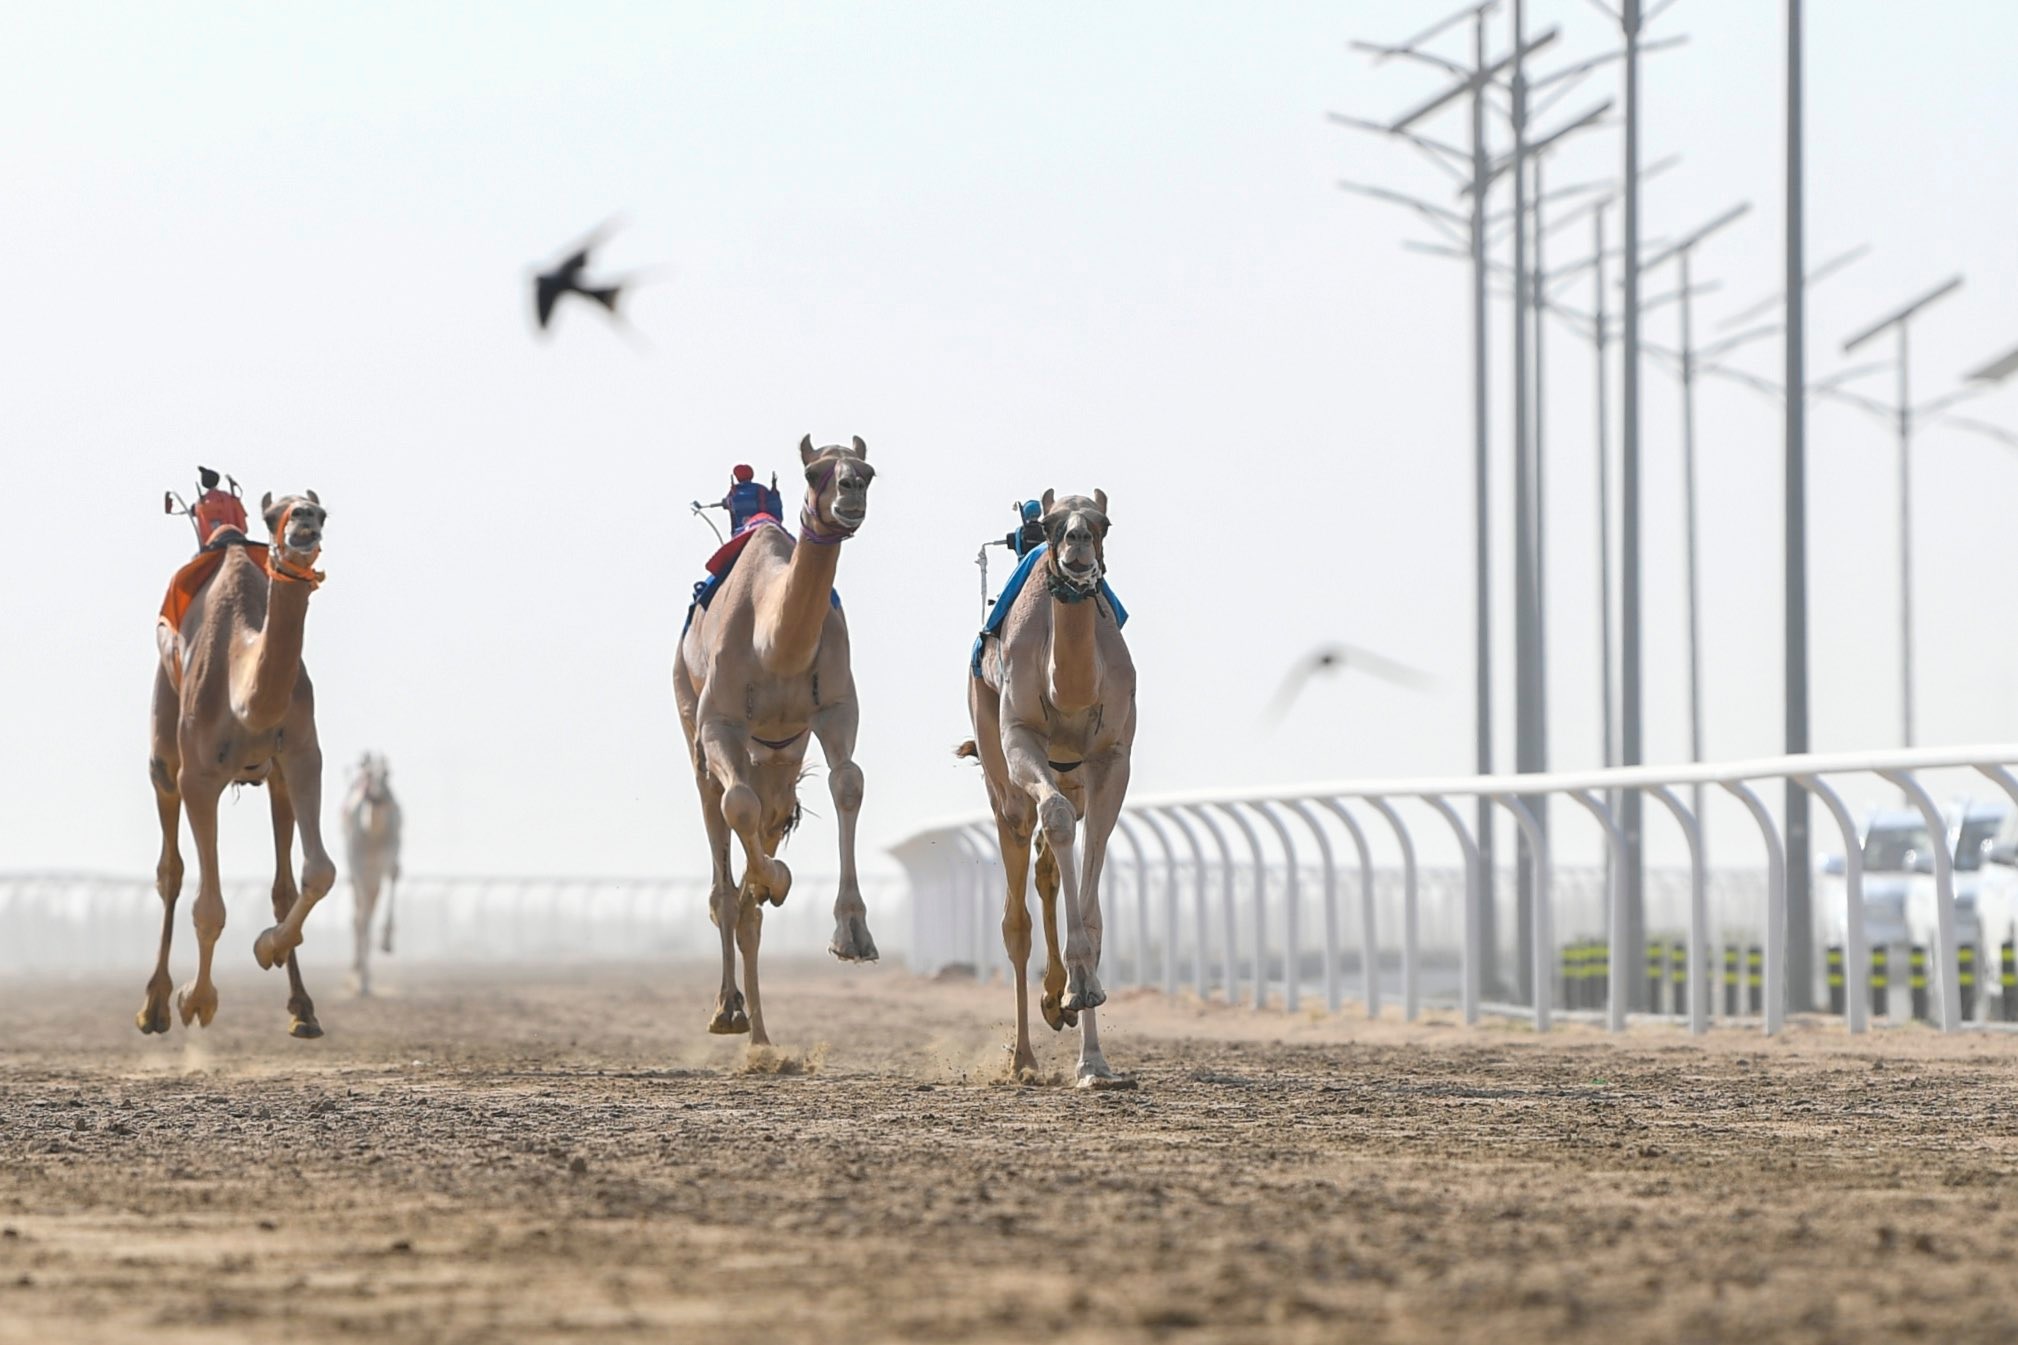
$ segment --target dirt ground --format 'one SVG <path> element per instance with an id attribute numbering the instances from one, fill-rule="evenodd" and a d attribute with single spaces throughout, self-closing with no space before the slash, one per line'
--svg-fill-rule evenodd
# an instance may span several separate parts
<path id="1" fill-rule="evenodd" d="M 1774 1041 L 1728 1029 L 1699 1044 L 1668 1026 L 1637 1027 L 1622 1043 L 1577 1026 L 1540 1039 L 1524 1028 L 1300 1017 L 1121 993 L 1102 1014 L 1109 1059 L 1140 1078 L 1136 1091 L 1095 1093 L 1006 1082 L 1007 988 L 915 979 L 897 968 L 778 967 L 767 980 L 767 1011 L 781 1050 L 750 1060 L 740 1042 L 706 1036 L 710 976 L 700 967 L 430 973 L 393 964 L 373 1002 L 322 992 L 323 1040 L 287 1039 L 278 979 L 231 977 L 211 1030 L 144 1039 L 130 1025 L 144 979 L 0 986 L 0 1341 L 403 1342 L 758 1340 L 1612 1341 L 2018 1339 L 2018 1039 L 1899 1029 L 1857 1042 L 1816 1023 Z M 1073 1044 L 1038 1025 L 1046 1067 L 1069 1079 Z"/>

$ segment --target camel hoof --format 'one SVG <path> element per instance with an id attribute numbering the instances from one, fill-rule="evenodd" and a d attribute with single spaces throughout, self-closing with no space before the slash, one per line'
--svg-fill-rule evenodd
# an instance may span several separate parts
<path id="1" fill-rule="evenodd" d="M 1089 970 L 1074 970 L 1069 975 L 1068 987 L 1061 1006 L 1064 1012 L 1075 1017 L 1081 1011 L 1094 1009 L 1103 1004 L 1107 998 L 1096 974 Z"/>
<path id="2" fill-rule="evenodd" d="M 290 1035 L 295 1038 L 304 1039 L 315 1039 L 324 1036 L 324 1031 L 312 1015 L 307 1017 L 294 1017 L 290 1029 Z"/>
<path id="3" fill-rule="evenodd" d="M 1067 1026 L 1076 1026 L 1077 1012 L 1068 1014 L 1062 1006 L 1060 996 L 1047 992 L 1040 999 L 1040 1009 L 1046 1023 L 1056 1032 Z"/>
<path id="4" fill-rule="evenodd" d="M 219 999 L 215 986 L 210 984 L 188 986 L 177 994 L 177 1005 L 183 1025 L 188 1028 L 194 1020 L 205 1029 L 211 1024 L 217 1010 Z"/>
<path id="5" fill-rule="evenodd" d="M 865 915 L 849 915 L 838 918 L 836 930 L 830 943 L 829 952 L 840 960 L 852 962 L 873 962 L 879 960 L 879 953 L 867 927 Z"/>
<path id="6" fill-rule="evenodd" d="M 1116 1075 L 1111 1072 L 1103 1073 L 1087 1072 L 1083 1066 L 1074 1086 L 1081 1089 L 1125 1091 L 1136 1089 L 1139 1085 L 1133 1076 Z"/>
<path id="7" fill-rule="evenodd" d="M 738 1035 L 750 1033 L 751 1027 L 746 1011 L 744 997 L 739 991 L 719 1003 L 708 1029 L 712 1035 Z"/>
<path id="8" fill-rule="evenodd" d="M 169 1007 L 165 998 L 159 1001 L 151 1000 L 135 1015 L 136 1026 L 144 1034 L 166 1034 L 171 1026 Z"/>
<path id="9" fill-rule="evenodd" d="M 793 877 L 789 867 L 781 861 L 772 860 L 772 879 L 757 892 L 759 901 L 767 901 L 775 907 L 781 907 L 792 887 Z"/>
<path id="10" fill-rule="evenodd" d="M 271 969 L 285 959 L 286 952 L 279 948 L 278 927 L 269 927 L 257 936 L 254 943 L 254 956 L 261 969 Z"/>

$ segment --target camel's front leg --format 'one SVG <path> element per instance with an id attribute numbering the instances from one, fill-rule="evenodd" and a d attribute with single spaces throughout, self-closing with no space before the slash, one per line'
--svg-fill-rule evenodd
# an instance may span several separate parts
<path id="1" fill-rule="evenodd" d="M 1028 822 L 1019 829 L 1014 818 L 997 813 L 998 842 L 1003 859 L 1006 885 L 1002 930 L 1006 951 L 1012 964 L 1016 998 L 1016 1031 L 1011 1071 L 1019 1078 L 1035 1079 L 1039 1068 L 1030 1037 L 1028 1015 L 1028 961 L 1031 949 L 1032 924 L 1028 903 L 1031 834 Z"/>
<path id="2" fill-rule="evenodd" d="M 212 979 L 212 963 L 215 946 L 225 924 L 226 910 L 222 896 L 217 843 L 218 801 L 224 781 L 215 779 L 193 780 L 185 773 L 179 782 L 179 789 L 195 840 L 199 870 L 199 889 L 192 915 L 198 941 L 199 961 L 196 979 L 177 993 L 177 1006 L 185 1027 L 195 1020 L 207 1028 L 218 1008 L 218 995 Z"/>
<path id="3" fill-rule="evenodd" d="M 367 860 L 364 865 L 353 869 L 350 879 L 353 895 L 353 964 L 351 978 L 352 985 L 360 997 L 369 997 L 371 993 L 369 958 L 371 949 L 371 928 L 379 898 L 377 874 Z"/>
<path id="4" fill-rule="evenodd" d="M 302 941 L 304 920 L 335 883 L 336 869 L 324 846 L 320 831 L 320 797 L 322 757 L 312 735 L 306 744 L 291 747 L 280 762 L 294 806 L 302 844 L 303 860 L 299 893 L 284 916 L 255 939 L 254 954 L 261 968 L 269 968 L 288 960 Z M 291 985 L 299 985 L 298 970 L 291 969 Z"/>
<path id="5" fill-rule="evenodd" d="M 1058 867 L 1064 890 L 1066 991 L 1059 1008 L 1066 1018 L 1103 1004 L 1106 997 L 1097 974 L 1098 931 L 1086 928 L 1080 893 L 1080 873 L 1075 858 L 1076 809 L 1060 788 L 1049 767 L 1046 743 L 1040 734 L 1024 724 L 1008 723 L 1003 728 L 1003 747 L 1012 785 L 1028 794 L 1036 804 L 1036 822 L 1044 834 L 1046 846 Z"/>
<path id="6" fill-rule="evenodd" d="M 1040 1007 L 1046 1022 L 1055 1032 L 1077 1024 L 1077 1014 L 1065 1011 L 1063 1004 L 1068 978 L 1061 952 L 1062 947 L 1058 925 L 1059 868 L 1056 859 L 1041 842 L 1036 848 L 1035 881 L 1040 901 L 1047 956 Z"/>
<path id="7" fill-rule="evenodd" d="M 173 931 L 173 919 L 185 871 L 178 846 L 182 803 L 176 786 L 176 763 L 165 754 L 158 731 L 150 768 L 162 837 L 161 850 L 157 866 L 157 891 L 163 904 L 163 920 L 155 969 L 147 985 L 143 1007 L 136 1015 L 136 1024 L 143 1033 L 165 1033 L 170 1025 L 169 997 L 174 985 L 168 967 Z M 160 693 L 157 689 L 157 721 L 160 715 Z"/>
<path id="8" fill-rule="evenodd" d="M 736 929 L 737 941 L 742 957 L 745 990 L 747 994 L 748 1027 L 751 1047 L 768 1046 L 770 1042 L 763 1020 L 758 965 L 763 919 L 762 903 L 752 900 L 741 902 Z"/>
<path id="9" fill-rule="evenodd" d="M 791 875 L 788 866 L 765 853 L 762 834 L 764 815 L 762 799 L 751 780 L 747 728 L 739 721 L 707 716 L 705 704 L 699 726 L 700 745 L 709 774 L 722 788 L 719 814 L 741 843 L 746 857 L 742 891 L 751 899 L 781 905 L 790 891 Z"/>
<path id="10" fill-rule="evenodd" d="M 292 843 L 296 820 L 284 770 L 276 762 L 270 774 L 269 788 L 275 845 L 276 869 L 272 893 L 272 901 L 276 919 L 284 918 L 300 896 L 292 872 Z M 289 953 L 287 960 L 290 989 L 288 1008 L 291 1016 L 290 1035 L 301 1038 L 315 1038 L 323 1035 L 313 1005 L 303 983 L 295 954 Z"/>
<path id="11" fill-rule="evenodd" d="M 853 759 L 858 717 L 854 701 L 848 700 L 822 709 L 812 720 L 812 729 L 819 740 L 829 766 L 829 785 L 838 820 L 840 877 L 834 912 L 836 927 L 830 943 L 830 953 L 844 961 L 876 961 L 879 955 L 866 923 L 866 905 L 860 889 L 856 863 L 857 820 L 863 797 L 863 773 Z"/>
<path id="12" fill-rule="evenodd" d="M 1082 768 L 1085 779 L 1085 867 L 1080 893 L 1082 926 L 1088 931 L 1095 967 L 1099 960 L 1104 923 L 1099 900 L 1099 888 L 1107 846 L 1125 798 L 1129 775 L 1129 763 L 1125 755 L 1089 760 Z M 1103 1086 L 1119 1080 L 1108 1064 L 1101 1049 L 1096 1015 L 1090 1008 L 1080 1016 L 1081 1052 L 1076 1075 L 1081 1086 Z"/>

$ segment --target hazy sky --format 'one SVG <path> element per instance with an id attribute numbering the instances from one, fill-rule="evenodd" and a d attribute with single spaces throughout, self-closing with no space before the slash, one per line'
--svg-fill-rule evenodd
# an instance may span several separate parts
<path id="1" fill-rule="evenodd" d="M 955 764 L 980 541 L 1007 528 L 1012 498 L 1099 486 L 1112 498 L 1111 579 L 1128 604 L 1142 691 L 1137 791 L 1469 769 L 1471 753 L 1469 337 L 1464 269 L 1398 249 L 1414 222 L 1332 186 L 1342 174 L 1441 195 L 1442 180 L 1409 152 L 1326 124 L 1326 109 L 1388 115 L 1435 88 L 1438 76 L 1348 52 L 1349 37 L 1401 38 L 1443 4 L 388 5 L 7 5 L 0 10 L 9 322 L 0 331 L 0 436 L 17 504 L 0 536 L 0 866 L 148 872 L 157 842 L 144 760 L 154 611 L 192 536 L 157 503 L 207 462 L 259 492 L 317 488 L 332 513 L 307 642 L 328 761 L 326 826 L 359 750 L 387 752 L 408 811 L 409 868 L 419 872 L 691 873 L 706 859 L 670 690 L 670 659 L 690 585 L 713 542 L 685 502 L 719 496 L 735 460 L 791 475 L 796 441 L 866 438 L 879 471 L 869 522 L 841 560 L 861 692 L 865 853 L 982 800 L 978 777 Z M 1838 0 L 1810 7 L 1810 257 L 1869 241 L 1873 255 L 1813 294 L 1811 368 L 1828 372 L 1848 331 L 1957 270 L 1969 283 L 1915 328 L 1916 390 L 1928 396 L 2018 340 L 2018 174 L 2011 171 L 2018 8 L 1986 1 L 1916 7 Z M 1701 328 L 1778 286 L 1782 154 L 1780 5 L 1763 0 L 1682 0 L 1657 26 L 1692 41 L 1646 61 L 1644 152 L 1686 156 L 1645 192 L 1648 235 L 1685 229 L 1748 197 L 1753 215 L 1700 253 Z M 1985 441 L 1929 429 L 1916 463 L 1923 742 L 2018 739 L 2018 632 L 2007 619 L 2018 455 Z M 1761 755 L 1779 749 L 1780 412 L 1754 393 L 1709 383 L 1700 398 L 1708 752 Z M 1896 743 L 1895 458 L 1884 426 L 1825 406 L 1812 419 L 1814 741 L 1827 750 Z M 1552 331 L 1549 484 L 1553 760 L 1588 765 L 1598 756 L 1589 351 Z M 1676 393 L 1655 364 L 1645 375 L 1648 757 L 1685 757 Z M 575 308 L 547 341 L 529 329 L 527 269 L 610 215 L 626 221 L 603 262 L 659 268 L 631 307 L 640 342 Z M 1437 673 L 1428 696 L 1355 680 L 1317 684 L 1283 728 L 1264 729 L 1259 712 L 1294 659 L 1327 639 L 1354 640 Z M 1615 42 L 1591 5 L 1557 0 L 1530 18 L 1565 30 L 1545 69 Z M 227 867 L 253 875 L 269 855 L 263 797 L 225 810 Z M 1616 135 L 1564 151 L 1554 182 L 1615 173 Z M 831 833 L 819 818 L 792 847 L 802 872 L 832 868 Z M 1553 114 L 1573 113 L 1614 89 L 1606 71 Z M 2018 425 L 2009 388 L 1973 410 Z M 1673 340 L 1673 310 L 1649 317 L 1648 338 Z M 1766 342 L 1743 359 L 1771 374 L 1780 354 Z M 1504 387 L 1494 470 L 1507 483 Z"/>

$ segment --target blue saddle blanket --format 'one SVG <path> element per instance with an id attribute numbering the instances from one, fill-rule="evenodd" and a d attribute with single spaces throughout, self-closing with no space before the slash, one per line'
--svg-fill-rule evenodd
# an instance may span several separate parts
<path id="1" fill-rule="evenodd" d="M 988 636 L 997 634 L 1009 611 L 1048 548 L 1048 542 L 1032 548 L 1021 560 L 992 606 L 973 645 L 970 660 L 970 672 L 975 677 L 980 677 L 984 643 Z M 1104 579 L 1099 584 L 1098 595 L 1112 607 L 1118 627 L 1125 626 L 1129 615 Z"/>
<path id="2" fill-rule="evenodd" d="M 696 609 L 707 609 L 723 582 L 728 578 L 741 554 L 742 548 L 738 547 L 723 562 L 719 558 L 724 553 L 718 553 L 719 573 L 710 573 L 707 578 L 695 583 L 690 604 L 683 622 L 681 636 L 689 629 Z M 835 610 L 840 610 L 842 605 L 837 591 L 830 589 L 830 605 Z M 758 523 L 754 526 L 779 526 L 774 521 Z M 755 531 L 753 527 L 745 532 Z"/>

